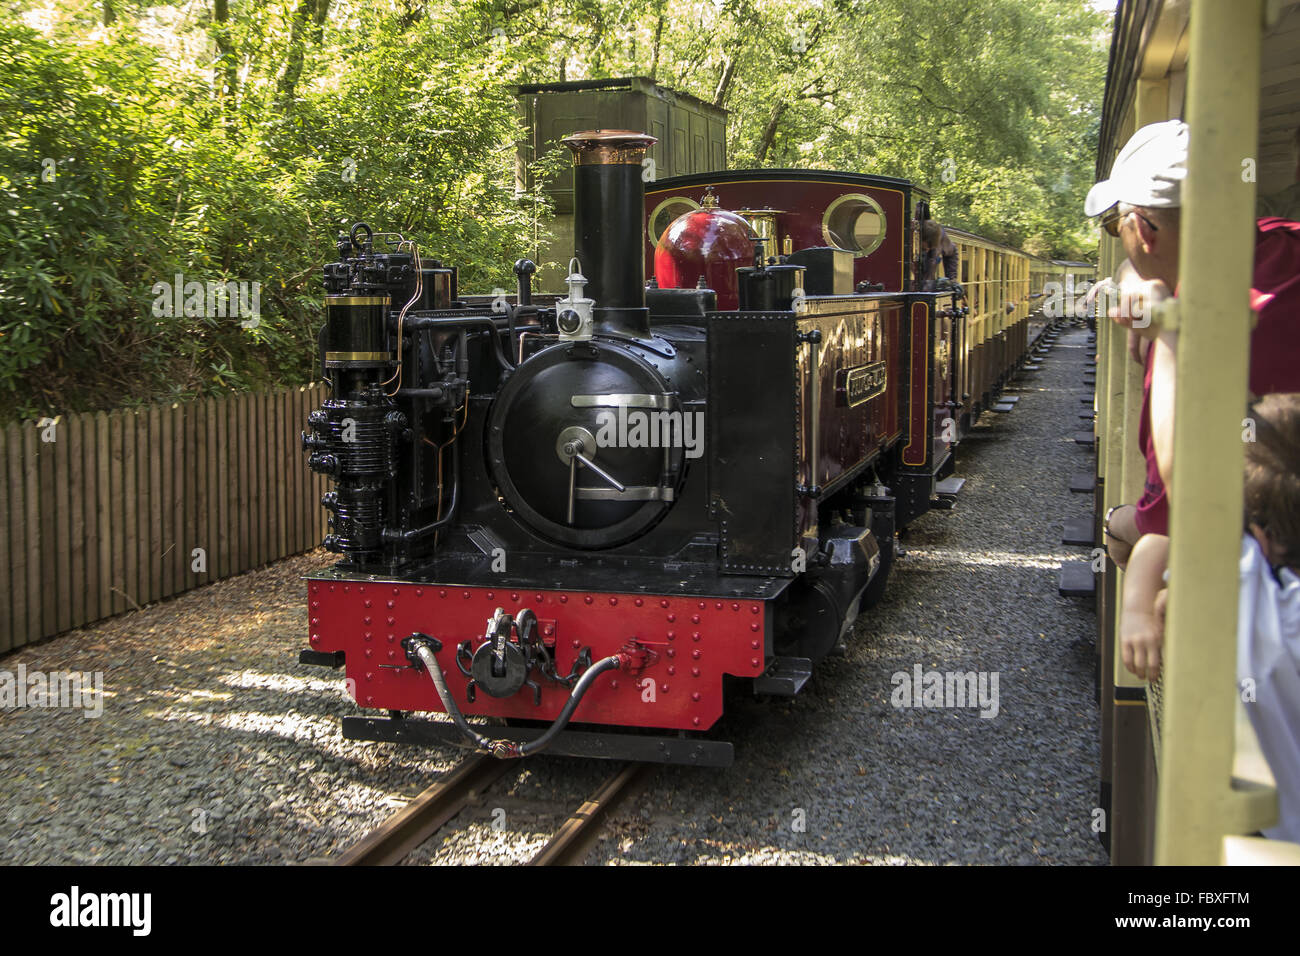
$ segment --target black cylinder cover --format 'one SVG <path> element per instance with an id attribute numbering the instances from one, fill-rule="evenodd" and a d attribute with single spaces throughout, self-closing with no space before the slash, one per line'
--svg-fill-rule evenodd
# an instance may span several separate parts
<path id="1" fill-rule="evenodd" d="M 386 323 L 389 305 L 388 296 L 369 295 L 365 296 L 342 295 L 326 297 L 326 339 L 325 368 L 357 369 L 387 367 L 393 360 Z"/>

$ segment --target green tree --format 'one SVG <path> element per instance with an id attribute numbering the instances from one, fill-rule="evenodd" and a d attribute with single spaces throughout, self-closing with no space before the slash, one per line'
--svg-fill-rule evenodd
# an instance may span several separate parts
<path id="1" fill-rule="evenodd" d="M 0 166 L 0 419 L 308 380 L 314 373 L 314 331 L 321 319 L 319 271 L 339 229 L 360 218 L 416 240 L 424 254 L 458 265 L 468 292 L 511 285 L 510 265 L 545 228 L 547 208 L 539 196 L 515 195 L 513 164 L 521 131 L 509 85 L 639 74 L 727 108 L 731 166 L 834 168 L 907 177 L 932 190 L 934 212 L 945 222 L 1050 256 L 1086 257 L 1096 236 L 1082 216 L 1082 199 L 1092 177 L 1108 39 L 1105 19 L 1084 0 L 397 0 L 290 0 L 268 5 L 231 0 L 151 5 L 85 0 L 18 0 L 0 26 L 0 110 L 6 118 Z M 201 280 L 256 280 L 262 289 L 260 323 L 253 329 L 227 319 L 153 314 L 153 285 L 178 273 Z"/>

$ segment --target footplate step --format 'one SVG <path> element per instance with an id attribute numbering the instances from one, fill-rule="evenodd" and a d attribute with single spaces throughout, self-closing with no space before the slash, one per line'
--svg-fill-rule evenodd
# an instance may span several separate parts
<path id="1" fill-rule="evenodd" d="M 935 494 L 942 497 L 956 497 L 961 491 L 964 486 L 966 479 L 961 477 L 951 476 L 940 481 L 935 484 Z"/>
<path id="2" fill-rule="evenodd" d="M 811 659 L 792 657 L 775 657 L 766 671 L 752 682 L 754 694 L 768 694 L 778 696 L 795 696 L 809 680 L 812 672 L 812 663 Z"/>
<path id="3" fill-rule="evenodd" d="M 1094 525 L 1094 518 L 1090 517 L 1067 520 L 1064 524 L 1064 529 L 1062 539 L 1064 545 L 1084 545 L 1091 546 L 1095 545 Z"/>
<path id="4" fill-rule="evenodd" d="M 1062 596 L 1073 597 L 1092 597 L 1095 593 L 1095 578 L 1090 561 L 1073 561 L 1061 563 L 1058 591 Z"/>

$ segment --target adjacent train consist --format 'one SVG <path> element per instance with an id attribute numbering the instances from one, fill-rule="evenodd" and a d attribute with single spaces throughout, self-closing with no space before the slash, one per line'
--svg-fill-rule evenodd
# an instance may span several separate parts
<path id="1" fill-rule="evenodd" d="M 704 735 L 723 714 L 725 692 L 737 682 L 765 694 L 795 694 L 884 588 L 899 530 L 955 495 L 954 448 L 1027 354 L 1031 258 L 973 237 L 960 237 L 965 289 L 923 290 L 914 273 L 918 221 L 928 217 L 926 195 L 912 183 L 878 176 L 786 170 L 710 172 L 644 184 L 641 163 L 654 138 L 638 132 L 598 130 L 565 138 L 574 158 L 574 251 L 563 296 L 533 294 L 534 263 L 519 260 L 515 296 L 461 297 L 455 269 L 421 257 L 414 245 L 357 223 L 325 271 L 327 321 L 321 333 L 321 362 L 333 396 L 311 415 L 304 439 L 312 468 L 333 478 L 327 546 L 342 560 L 308 581 L 310 663 L 344 666 L 358 705 L 376 714 L 343 718 L 346 737 L 407 742 L 459 742 L 506 758 L 539 751 L 725 766 L 732 745 Z M 467 716 L 503 717 L 506 727 L 469 723 Z M 452 721 L 415 719 L 426 711 L 446 711 Z"/>

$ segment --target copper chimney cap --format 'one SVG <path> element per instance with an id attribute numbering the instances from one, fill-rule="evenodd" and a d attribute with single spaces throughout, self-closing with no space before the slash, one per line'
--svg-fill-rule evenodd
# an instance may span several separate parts
<path id="1" fill-rule="evenodd" d="M 628 130 L 596 130 L 574 133 L 560 140 L 572 150 L 578 165 L 641 165 L 647 150 L 657 142 L 657 138 L 638 131 Z"/>

